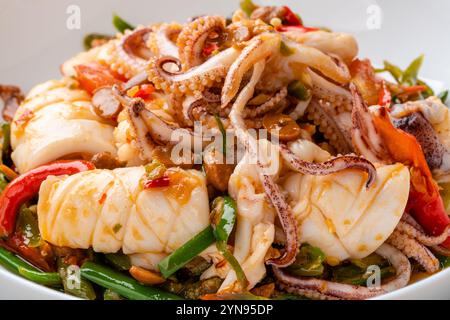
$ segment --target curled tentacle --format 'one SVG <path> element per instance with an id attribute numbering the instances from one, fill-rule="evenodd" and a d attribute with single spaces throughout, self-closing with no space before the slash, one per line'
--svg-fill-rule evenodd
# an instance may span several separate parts
<path id="1" fill-rule="evenodd" d="M 244 118 L 254 118 L 265 114 L 272 111 L 277 108 L 278 108 L 280 104 L 286 97 L 288 93 L 286 86 L 276 93 L 268 100 L 262 104 L 256 107 L 252 108 L 247 107 L 244 111 Z"/>
<path id="2" fill-rule="evenodd" d="M 291 168 L 303 174 L 316 175 L 326 175 L 349 169 L 355 169 L 365 171 L 368 175 L 366 186 L 368 188 L 375 182 L 376 176 L 376 170 L 373 164 L 369 161 L 363 158 L 355 156 L 341 156 L 325 162 L 319 163 L 304 161 L 300 159 L 285 145 L 280 145 L 281 154 Z"/>
<path id="3" fill-rule="evenodd" d="M 149 80 L 154 84 L 157 89 L 160 89 L 169 94 L 173 93 L 178 94 L 187 94 L 194 93 L 199 94 L 208 88 L 212 87 L 216 82 L 220 81 L 225 77 L 230 66 L 239 54 L 239 51 L 233 48 L 229 48 L 212 57 L 204 63 L 185 72 L 181 72 L 181 62 L 177 59 L 173 57 L 165 57 L 151 60 L 148 67 Z M 179 66 L 177 71 L 170 71 L 164 67 L 168 63 Z"/>
<path id="4" fill-rule="evenodd" d="M 353 152 L 353 149 L 350 136 L 348 138 L 347 132 L 341 128 L 337 122 L 337 119 L 328 113 L 317 100 L 313 99 L 309 104 L 307 110 L 308 119 L 313 121 L 317 125 L 319 129 L 329 141 L 332 146 L 341 154 L 347 154 Z"/>
<path id="5" fill-rule="evenodd" d="M 389 260 L 396 270 L 396 277 L 392 280 L 378 288 L 373 288 L 339 283 L 313 278 L 301 277 L 303 278 L 293 277 L 281 269 L 273 267 L 274 274 L 278 281 L 279 286 L 286 291 L 297 294 L 305 295 L 312 298 L 335 299 L 368 299 L 397 289 L 406 286 L 410 278 L 411 268 L 409 261 L 402 253 L 387 244 L 383 244 L 377 251 L 378 254 Z"/>
<path id="6" fill-rule="evenodd" d="M 352 110 L 352 96 L 350 92 L 346 89 L 331 82 L 327 80 L 313 71 L 309 69 L 309 73 L 313 84 L 312 92 L 315 98 L 318 99 L 323 100 L 331 104 L 335 108 L 337 112 L 343 112 Z"/>
<path id="7" fill-rule="evenodd" d="M 272 204 L 275 208 L 286 236 L 285 249 L 281 256 L 267 261 L 267 263 L 273 265 L 281 267 L 287 266 L 293 263 L 298 251 L 298 242 L 297 225 L 292 210 L 286 201 L 279 187 L 275 182 L 273 176 L 267 173 L 264 163 L 266 163 L 265 159 L 260 158 L 255 146 L 256 141 L 248 132 L 245 125 L 242 113 L 245 106 L 254 93 L 254 89 L 263 72 L 265 64 L 263 60 L 258 62 L 254 65 L 252 77 L 249 82 L 242 90 L 234 103 L 229 116 L 231 123 L 236 131 L 236 135 L 240 141 L 246 148 L 249 153 L 255 158 L 256 156 L 258 173 L 264 188 L 266 195 L 270 200 Z"/>
<path id="8" fill-rule="evenodd" d="M 148 39 L 147 44 L 155 56 L 171 56 L 179 58 L 178 53 L 178 48 L 176 44 L 173 39 L 177 37 L 180 32 L 181 32 L 182 26 L 177 23 L 172 23 L 170 24 L 164 24 L 156 28 L 154 32 L 150 34 Z"/>
<path id="9" fill-rule="evenodd" d="M 378 162 L 382 163 L 390 158 L 385 148 L 381 138 L 373 121 L 371 113 L 368 107 L 354 84 L 350 84 L 350 88 L 353 98 L 352 123 L 352 130 L 351 130 L 353 145 L 358 152 L 374 162 Z"/>
<path id="10" fill-rule="evenodd" d="M 146 45 L 146 37 L 152 32 L 151 28 L 144 27 L 142 28 L 138 28 L 132 31 L 128 31 L 123 37 L 120 41 L 117 46 L 117 53 L 118 59 L 122 61 L 122 63 L 127 65 L 131 72 L 125 75 L 128 79 L 137 74 L 144 69 L 148 61 L 153 55 L 150 49 Z"/>
<path id="11" fill-rule="evenodd" d="M 387 242 L 393 246 L 400 250 L 407 256 L 414 259 L 428 272 L 433 273 L 439 271 L 439 260 L 434 256 L 430 250 L 420 243 L 406 234 L 403 233 L 396 229 L 393 234 L 389 238 Z"/>
<path id="12" fill-rule="evenodd" d="M 419 229 L 413 225 L 403 221 L 402 221 L 397 225 L 397 230 L 403 233 L 416 240 L 420 243 L 426 246 L 437 246 L 444 242 L 450 234 L 450 226 L 447 227 L 441 235 L 433 237 L 434 236 L 428 236 L 424 231 Z"/>
<path id="13" fill-rule="evenodd" d="M 194 20 L 183 28 L 178 37 L 177 44 L 179 51 L 179 56 L 183 66 L 184 70 L 186 70 L 199 65 L 203 63 L 205 59 L 203 55 L 203 50 L 207 41 L 214 40 L 210 38 L 214 35 L 218 37 L 225 31 L 225 19 L 220 16 L 203 16 Z"/>
<path id="14" fill-rule="evenodd" d="M 257 36 L 248 42 L 250 43 L 244 48 L 239 56 L 231 66 L 227 74 L 222 91 L 221 103 L 223 107 L 227 106 L 236 95 L 243 79 L 245 73 L 251 69 L 257 61 L 264 60 L 277 50 L 278 50 L 281 40 L 280 35 L 268 33 Z"/>

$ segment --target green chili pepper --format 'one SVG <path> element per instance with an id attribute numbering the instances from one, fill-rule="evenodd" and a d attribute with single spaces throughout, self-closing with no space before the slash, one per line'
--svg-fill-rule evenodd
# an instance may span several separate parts
<path id="1" fill-rule="evenodd" d="M 227 140 L 226 131 L 224 127 L 223 123 L 220 118 L 216 113 L 214 116 L 222 136 L 222 151 L 223 155 L 226 155 L 227 145 Z"/>
<path id="2" fill-rule="evenodd" d="M 26 242 L 27 242 L 27 246 L 32 247 L 36 247 L 40 246 L 42 242 L 38 224 L 38 220 L 37 216 L 36 211 L 34 211 L 30 208 L 24 205 L 22 205 L 20 209 L 16 228 L 19 232 L 24 237 Z"/>
<path id="3" fill-rule="evenodd" d="M 13 272 L 20 275 L 29 280 L 40 284 L 47 285 L 56 285 L 61 284 L 61 279 L 58 273 L 43 272 L 36 268 L 32 266 L 12 253 L 5 249 L 0 247 L 0 264 L 4 267 Z"/>
<path id="4" fill-rule="evenodd" d="M 83 40 L 83 45 L 86 51 L 92 48 L 93 47 L 92 43 L 96 40 L 108 40 L 112 38 L 112 36 L 103 34 L 93 33 L 85 36 Z"/>
<path id="5" fill-rule="evenodd" d="M 322 275 L 324 271 L 324 267 L 323 263 L 325 260 L 325 255 L 319 248 L 304 244 L 301 248 L 298 254 L 294 263 L 287 268 L 290 273 L 296 276 L 318 276 Z"/>
<path id="6" fill-rule="evenodd" d="M 179 300 L 181 298 L 173 294 L 165 292 L 156 288 L 142 285 L 134 279 L 119 272 L 113 270 L 102 265 L 87 261 L 81 266 L 81 276 L 105 288 L 110 289 L 122 296 L 131 300 Z"/>
<path id="7" fill-rule="evenodd" d="M 91 283 L 87 280 L 82 278 L 79 267 L 75 265 L 71 266 L 65 263 L 62 259 L 58 259 L 58 270 L 61 277 L 64 289 L 64 292 L 75 296 L 83 299 L 94 300 L 96 299 L 96 294 L 94 289 Z"/>
<path id="8" fill-rule="evenodd" d="M 387 61 L 384 61 L 384 68 L 382 69 L 377 69 L 376 72 L 389 72 L 396 81 L 398 83 L 400 83 L 403 76 L 403 72 L 402 69 L 395 65 Z"/>
<path id="9" fill-rule="evenodd" d="M 115 13 L 112 21 L 114 26 L 120 33 L 124 33 L 125 30 L 133 30 L 136 28 L 130 24 L 117 15 Z"/>
<path id="10" fill-rule="evenodd" d="M 295 80 L 288 85 L 288 94 L 302 101 L 304 101 L 308 100 L 311 94 L 310 90 L 300 81 L 299 80 Z"/>
<path id="11" fill-rule="evenodd" d="M 240 3 L 240 8 L 249 16 L 251 15 L 254 10 L 258 8 L 251 0 L 242 0 Z"/>
<path id="12" fill-rule="evenodd" d="M 440 255 L 436 255 L 436 256 L 438 259 L 440 263 L 442 269 L 444 269 L 448 267 L 450 267 L 450 257 Z"/>
<path id="13" fill-rule="evenodd" d="M 106 289 L 103 294 L 103 299 L 106 300 L 123 300 L 123 299 L 119 294 L 114 291 L 110 289 Z"/>
<path id="14" fill-rule="evenodd" d="M 212 227 L 209 226 L 199 233 L 164 259 L 158 264 L 161 273 L 166 279 L 194 258 L 213 243 L 214 243 L 214 236 Z"/>
<path id="15" fill-rule="evenodd" d="M 126 255 L 121 252 L 116 252 L 118 253 L 105 254 L 104 256 L 108 263 L 109 263 L 118 270 L 125 271 L 130 270 L 131 266 L 130 258 Z"/>
<path id="16" fill-rule="evenodd" d="M 281 41 L 280 44 L 280 52 L 282 56 L 290 56 L 294 54 L 295 52 L 295 50 L 291 48 L 283 41 Z"/>
<path id="17" fill-rule="evenodd" d="M 444 90 L 446 91 L 441 92 L 438 96 L 444 104 L 446 103 L 448 96 L 449 90 Z"/>
<path id="18" fill-rule="evenodd" d="M 212 204 L 211 218 L 214 235 L 216 239 L 216 244 L 217 248 L 227 261 L 236 273 L 236 276 L 244 289 L 248 286 L 248 281 L 242 268 L 237 260 L 229 250 L 227 244 L 230 235 L 233 229 L 236 219 L 236 211 L 237 213 L 236 205 L 233 199 L 227 195 L 223 197 L 219 197 L 214 200 Z"/>

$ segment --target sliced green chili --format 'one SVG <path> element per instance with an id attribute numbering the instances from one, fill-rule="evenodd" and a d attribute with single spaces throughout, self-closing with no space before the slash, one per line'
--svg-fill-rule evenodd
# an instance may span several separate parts
<path id="1" fill-rule="evenodd" d="M 226 131 L 224 127 L 223 123 L 220 118 L 216 113 L 214 116 L 222 136 L 222 152 L 224 156 L 226 155 L 227 145 L 227 140 Z"/>
<path id="2" fill-rule="evenodd" d="M 83 40 L 83 45 L 86 51 L 92 48 L 93 46 L 93 42 L 97 40 L 109 40 L 113 37 L 112 36 L 104 34 L 93 33 L 85 36 Z"/>
<path id="3" fill-rule="evenodd" d="M 447 100 L 448 96 L 449 90 L 444 90 L 446 91 L 441 92 L 438 96 L 442 102 L 443 103 L 445 104 Z"/>
<path id="4" fill-rule="evenodd" d="M 20 275 L 29 280 L 40 284 L 47 285 L 56 285 L 61 284 L 61 279 L 58 273 L 43 272 L 29 264 L 14 254 L 5 249 L 0 247 L 0 264 L 7 269 L 15 273 Z"/>
<path id="5" fill-rule="evenodd" d="M 181 268 L 208 247 L 213 244 L 215 240 L 212 227 L 209 226 L 199 233 L 183 245 L 161 261 L 158 265 L 161 273 L 166 279 Z"/>
<path id="6" fill-rule="evenodd" d="M 212 205 L 211 218 L 214 235 L 216 239 L 216 246 L 219 251 L 224 257 L 236 273 L 236 277 L 241 284 L 243 288 L 247 288 L 248 282 L 245 273 L 237 260 L 229 250 L 227 244 L 230 235 L 234 227 L 237 213 L 236 205 L 233 199 L 227 195 L 223 197 L 219 197 L 214 200 Z"/>
<path id="7" fill-rule="evenodd" d="M 143 285 L 134 279 L 119 272 L 111 269 L 105 266 L 88 261 L 83 264 L 81 268 L 81 276 L 105 288 L 112 290 L 122 296 L 131 300 L 178 300 L 182 298 L 175 295 L 153 287 Z"/>
<path id="8" fill-rule="evenodd" d="M 42 243 L 38 223 L 37 212 L 26 206 L 24 204 L 20 209 L 18 217 L 16 229 L 20 232 L 27 242 L 27 246 L 32 247 L 38 247 Z"/>
<path id="9" fill-rule="evenodd" d="M 116 252 L 118 253 L 105 254 L 104 256 L 108 263 L 115 267 L 117 269 L 122 271 L 126 271 L 130 269 L 131 265 L 130 258 L 126 255 L 121 252 Z"/>
<path id="10" fill-rule="evenodd" d="M 299 80 L 295 80 L 288 85 L 288 94 L 302 101 L 304 101 L 308 100 L 311 94 L 309 89 L 300 81 Z"/>
<path id="11" fill-rule="evenodd" d="M 420 55 L 419 57 L 413 60 L 410 64 L 405 70 L 402 75 L 401 81 L 402 83 L 406 83 L 410 85 L 412 85 L 416 84 L 418 76 L 419 71 L 422 65 L 424 57 L 424 55 Z"/>
<path id="12" fill-rule="evenodd" d="M 123 300 L 123 298 L 116 292 L 110 289 L 106 289 L 103 294 L 103 299 L 106 300 Z"/>
<path id="13" fill-rule="evenodd" d="M 130 24 L 126 21 L 124 20 L 116 14 L 114 14 L 113 19 L 112 21 L 114 26 L 120 33 L 124 33 L 125 30 L 133 30 L 136 28 Z"/>
<path id="14" fill-rule="evenodd" d="M 298 254 L 294 263 L 290 265 L 287 269 L 290 273 L 296 276 L 321 276 L 324 271 L 324 267 L 325 255 L 319 248 L 304 244 L 301 248 Z"/>
<path id="15" fill-rule="evenodd" d="M 62 259 L 58 259 L 58 270 L 61 277 L 65 293 L 70 294 L 83 299 L 92 300 L 96 300 L 96 294 L 92 284 L 88 280 L 81 278 L 80 270 L 78 266 L 71 266 L 65 263 Z"/>

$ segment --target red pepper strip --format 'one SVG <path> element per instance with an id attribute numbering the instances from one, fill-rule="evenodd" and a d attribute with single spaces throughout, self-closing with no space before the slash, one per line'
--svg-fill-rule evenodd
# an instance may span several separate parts
<path id="1" fill-rule="evenodd" d="M 287 6 L 283 6 L 284 10 L 285 10 L 285 14 L 283 18 L 283 24 L 287 25 L 288 26 L 302 26 L 302 22 L 300 18 L 288 7 Z"/>
<path id="2" fill-rule="evenodd" d="M 155 89 L 153 85 L 149 85 L 145 84 L 141 86 L 133 97 L 136 98 L 141 98 L 145 100 L 146 100 L 151 97 L 152 94 L 154 93 Z"/>
<path id="3" fill-rule="evenodd" d="M 403 88 L 404 92 L 409 93 L 416 93 L 425 91 L 427 88 L 426 86 L 422 85 L 415 85 L 406 87 Z"/>
<path id="4" fill-rule="evenodd" d="M 58 161 L 47 164 L 34 169 L 20 176 L 7 185 L 0 197 L 0 237 L 5 237 L 12 233 L 14 230 L 17 214 L 20 206 L 27 201 L 33 198 L 38 192 L 41 184 L 48 176 L 52 175 L 56 176 L 61 175 L 69 175 L 84 171 L 95 169 L 95 167 L 91 162 L 80 160 L 74 160 L 72 161 Z"/>
<path id="5" fill-rule="evenodd" d="M 153 188 L 166 187 L 170 185 L 170 181 L 169 177 L 165 176 L 156 179 L 148 180 L 144 183 L 144 188 L 146 189 Z"/>
<path id="6" fill-rule="evenodd" d="M 283 25 L 278 27 L 275 29 L 279 32 L 299 31 L 304 32 L 302 33 L 317 31 L 321 29 L 313 27 L 297 26 L 283 26 Z"/>
<path id="7" fill-rule="evenodd" d="M 379 92 L 378 101 L 378 105 L 383 106 L 389 108 L 391 104 L 392 100 L 391 92 L 389 90 L 386 85 L 385 81 L 383 81 L 382 84 L 382 86 Z"/>
<path id="8" fill-rule="evenodd" d="M 402 163 L 410 167 L 411 177 L 411 189 L 406 210 L 419 222 L 426 232 L 434 236 L 440 235 L 450 223 L 450 219 L 445 211 L 442 199 L 440 195 L 438 186 L 433 179 L 422 150 L 415 137 L 401 130 L 394 127 L 390 120 L 387 108 L 382 107 L 379 111 L 379 114 L 374 117 L 374 123 L 385 144 L 388 151 L 394 161 Z M 442 245 L 450 249 L 450 237 Z"/>
<path id="9" fill-rule="evenodd" d="M 214 43 L 209 43 L 204 46 L 203 51 L 202 53 L 204 57 L 208 57 L 215 51 L 219 49 L 218 44 Z"/>

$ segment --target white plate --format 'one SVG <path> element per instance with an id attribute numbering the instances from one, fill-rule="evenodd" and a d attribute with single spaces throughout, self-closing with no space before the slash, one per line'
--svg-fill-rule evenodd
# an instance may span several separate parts
<path id="1" fill-rule="evenodd" d="M 84 35 L 91 32 L 112 33 L 111 16 L 114 11 L 134 24 L 171 20 L 182 21 L 191 16 L 202 14 L 215 14 L 228 15 L 238 6 L 238 0 L 98 0 L 42 0 L 38 1 L 16 0 L 0 0 L 0 83 L 21 85 L 26 91 L 39 82 L 59 77 L 59 65 L 66 59 L 82 50 L 81 42 Z M 444 0 L 425 1 L 421 0 L 292 0 L 274 1 L 254 0 L 260 4 L 286 4 L 302 15 L 306 25 L 326 26 L 336 30 L 350 32 L 356 36 L 360 45 L 360 56 L 369 58 L 376 64 L 380 64 L 386 59 L 403 66 L 423 52 L 426 58 L 421 74 L 424 77 L 438 80 L 434 87 L 439 91 L 450 84 L 450 43 L 448 33 L 450 29 L 450 20 L 447 15 L 450 10 L 450 1 Z M 382 296 L 381 299 L 450 299 L 450 268 L 424 280 L 395 292 Z M 62 299 L 70 297 L 35 284 L 0 269 L 0 299 Z M 81 28 L 72 30 L 67 28 L 68 10 L 74 5 L 81 10 Z"/>

